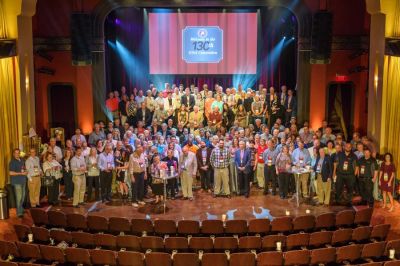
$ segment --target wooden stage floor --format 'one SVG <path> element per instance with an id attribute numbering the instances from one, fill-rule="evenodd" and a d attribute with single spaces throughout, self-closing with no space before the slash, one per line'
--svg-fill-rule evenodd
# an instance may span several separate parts
<path id="1" fill-rule="evenodd" d="M 178 199 L 172 201 L 168 200 L 169 211 L 165 214 L 140 213 L 138 209 L 130 205 L 116 206 L 99 202 L 88 203 L 84 206 L 79 208 L 74 208 L 66 206 L 43 207 L 47 209 L 53 208 L 68 213 L 79 213 L 87 215 L 99 215 L 107 217 L 145 218 L 156 219 L 173 219 L 177 221 L 184 219 L 191 219 L 200 220 L 221 218 L 222 214 L 226 214 L 228 219 L 275 218 L 273 217 L 284 216 L 287 210 L 291 216 L 304 215 L 309 210 L 311 214 L 317 215 L 326 212 L 331 211 L 336 212 L 348 208 L 344 206 L 313 206 L 306 204 L 301 204 L 298 208 L 294 200 L 282 200 L 278 196 L 262 195 L 262 192 L 253 188 L 250 198 L 239 197 L 225 198 L 213 198 L 210 194 L 206 193 L 194 192 L 195 199 L 193 201 Z M 381 203 L 376 201 L 371 224 L 390 223 L 392 226 L 389 238 L 400 237 L 400 204 L 396 202 L 396 206 L 395 211 L 391 212 L 381 209 Z M 21 224 L 32 225 L 32 220 L 28 211 L 22 219 L 16 217 L 15 210 L 11 210 L 10 219 L 0 221 L 0 239 L 13 240 L 17 240 L 13 228 L 13 224 Z M 365 206 L 354 206 L 355 209 L 361 208 L 365 208 Z"/>

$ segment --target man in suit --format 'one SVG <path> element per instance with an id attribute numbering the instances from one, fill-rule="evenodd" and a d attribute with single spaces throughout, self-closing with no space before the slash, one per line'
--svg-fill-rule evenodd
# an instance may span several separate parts
<path id="1" fill-rule="evenodd" d="M 201 140 L 200 145 L 200 149 L 198 149 L 196 153 L 198 169 L 199 169 L 201 184 L 201 190 L 203 190 L 207 191 L 211 194 L 211 176 L 213 176 L 213 173 L 210 161 L 210 159 L 212 148 L 207 147 L 205 142 Z"/>
<path id="2" fill-rule="evenodd" d="M 237 169 L 237 172 L 240 195 L 245 195 L 246 198 L 250 197 L 249 196 L 250 191 L 249 184 L 249 176 L 251 169 L 251 153 L 249 149 L 246 149 L 246 145 L 244 141 L 240 141 L 239 144 L 239 148 L 235 153 L 235 165 Z"/>
<path id="3" fill-rule="evenodd" d="M 181 167 L 181 183 L 183 198 L 186 199 L 193 200 L 193 196 L 192 189 L 193 179 L 196 178 L 197 168 L 197 161 L 195 153 L 194 153 L 190 151 L 189 150 L 188 146 L 184 146 L 182 150 L 183 154 L 180 165 Z"/>
<path id="4" fill-rule="evenodd" d="M 143 121 L 144 126 L 147 127 L 151 125 L 152 118 L 152 114 L 150 110 L 146 107 L 146 103 L 144 102 L 141 103 L 141 107 L 137 112 L 137 121 Z"/>
<path id="5" fill-rule="evenodd" d="M 181 104 L 185 106 L 186 106 L 187 111 L 193 111 L 193 108 L 195 104 L 195 100 L 194 96 L 190 94 L 190 89 L 188 88 L 185 89 L 185 93 L 181 98 Z"/>
<path id="6" fill-rule="evenodd" d="M 331 160 L 325 156 L 325 148 L 319 148 L 319 155 L 316 160 L 316 162 L 313 169 L 316 175 L 317 183 L 317 192 L 318 200 L 320 205 L 325 204 L 323 205 L 328 206 L 330 202 L 331 187 L 332 181 L 332 176 L 333 168 Z"/>
<path id="7" fill-rule="evenodd" d="M 285 110 L 285 120 L 284 122 L 287 127 L 289 126 L 291 118 L 294 117 L 296 117 L 297 107 L 297 102 L 295 96 L 293 96 L 293 90 L 291 89 L 288 90 L 288 95 L 286 99 L 284 108 Z"/>

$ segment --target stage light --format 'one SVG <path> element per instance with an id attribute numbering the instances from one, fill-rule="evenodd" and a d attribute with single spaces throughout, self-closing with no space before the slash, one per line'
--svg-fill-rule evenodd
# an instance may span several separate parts
<path id="1" fill-rule="evenodd" d="M 286 39 L 286 36 L 283 36 L 283 39 Z"/>
<path id="2" fill-rule="evenodd" d="M 295 37 L 290 38 L 293 40 L 295 40 Z"/>

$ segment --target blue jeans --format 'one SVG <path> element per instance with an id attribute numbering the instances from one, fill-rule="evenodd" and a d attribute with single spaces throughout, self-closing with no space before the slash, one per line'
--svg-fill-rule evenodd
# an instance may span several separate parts
<path id="1" fill-rule="evenodd" d="M 26 185 L 25 183 L 23 184 L 13 184 L 14 189 L 15 193 L 15 197 L 17 214 L 18 216 L 22 216 L 24 213 L 23 203 L 24 203 L 26 192 Z"/>

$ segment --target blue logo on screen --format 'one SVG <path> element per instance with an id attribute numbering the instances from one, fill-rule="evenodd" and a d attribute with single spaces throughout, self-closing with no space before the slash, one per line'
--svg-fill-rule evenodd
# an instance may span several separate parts
<path id="1" fill-rule="evenodd" d="M 217 26 L 188 26 L 182 30 L 182 56 L 183 60 L 187 63 L 219 63 L 223 58 L 223 30 Z"/>

